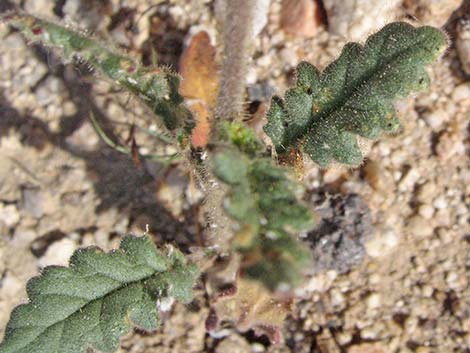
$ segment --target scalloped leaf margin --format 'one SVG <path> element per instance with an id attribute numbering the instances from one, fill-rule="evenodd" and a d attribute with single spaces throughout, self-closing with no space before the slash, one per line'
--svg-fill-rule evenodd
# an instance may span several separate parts
<path id="1" fill-rule="evenodd" d="M 427 87 L 429 80 L 425 67 L 438 58 L 449 44 L 444 32 L 429 26 L 417 28 L 403 22 L 396 22 L 388 25 L 368 38 L 364 46 L 357 43 L 349 43 L 345 45 L 339 58 L 333 62 L 321 73 L 311 64 L 305 62 L 298 64 L 296 86 L 288 90 L 284 99 L 274 96 L 267 116 L 268 122 L 264 129 L 272 141 L 278 153 L 288 152 L 292 148 L 300 149 L 321 167 L 326 167 L 334 161 L 347 165 L 357 165 L 362 162 L 363 156 L 358 140 L 358 136 L 369 139 L 376 139 L 382 132 L 389 133 L 396 132 L 400 126 L 393 104 L 396 99 L 404 97 L 411 91 L 418 91 Z"/>
<path id="2" fill-rule="evenodd" d="M 88 348 L 94 348 L 104 352 L 113 352 L 118 349 L 120 336 L 127 333 L 132 324 L 146 330 L 155 330 L 160 322 L 156 302 L 160 298 L 170 297 L 188 303 L 192 298 L 192 288 L 198 276 L 198 269 L 193 265 L 188 263 L 182 253 L 173 247 L 168 247 L 163 251 L 158 250 L 148 236 L 139 237 L 125 236 L 122 241 L 119 249 L 106 253 L 95 247 L 91 247 L 77 250 L 71 257 L 69 267 L 50 266 L 45 268 L 40 276 L 32 278 L 27 285 L 28 303 L 15 308 L 7 325 L 4 340 L 0 345 L 0 353 L 83 353 Z"/>

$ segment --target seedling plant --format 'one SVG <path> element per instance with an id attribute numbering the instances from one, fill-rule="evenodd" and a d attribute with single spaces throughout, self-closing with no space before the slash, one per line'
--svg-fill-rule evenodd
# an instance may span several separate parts
<path id="1" fill-rule="evenodd" d="M 306 61 L 296 67 L 296 83 L 281 97 L 272 97 L 264 131 L 271 141 L 267 145 L 243 121 L 243 81 L 233 83 L 227 73 L 234 70 L 230 58 L 223 55 L 221 80 L 214 104 L 205 121 L 206 139 L 194 137 L 196 129 L 201 129 L 201 116 L 188 105 L 180 91 L 180 77 L 170 69 L 162 67 L 145 67 L 135 59 L 109 49 L 91 37 L 66 27 L 18 11 L 1 16 L 3 21 L 22 33 L 28 41 L 59 50 L 65 62 L 71 61 L 86 62 L 98 73 L 134 95 L 147 106 L 160 126 L 167 131 L 205 195 L 204 208 L 207 219 L 205 261 L 209 262 L 218 257 L 230 258 L 236 265 L 236 283 L 223 289 L 223 296 L 237 298 L 252 294 L 275 301 L 287 293 L 291 296 L 304 278 L 311 261 L 310 252 L 297 235 L 315 228 L 315 216 L 308 204 L 302 201 L 303 186 L 291 172 L 300 155 L 309 158 L 322 169 L 337 164 L 353 167 L 362 164 L 363 157 L 362 142 L 400 131 L 400 120 L 393 106 L 396 100 L 427 87 L 429 79 L 425 69 L 442 54 L 447 45 L 447 38 L 439 29 L 425 26 L 417 28 L 402 22 L 391 23 L 369 37 L 364 44 L 347 43 L 338 58 L 321 71 Z M 95 247 L 80 249 L 73 254 L 68 267 L 47 267 L 27 284 L 28 302 L 15 308 L 7 325 L 0 353 L 82 353 L 91 348 L 106 352 L 117 351 L 120 337 L 134 325 L 150 332 L 159 326 L 159 308 L 162 302 L 177 300 L 187 303 L 192 300 L 194 287 L 201 277 L 210 284 L 216 270 L 209 270 L 201 263 L 193 263 L 171 244 L 158 249 L 148 236 L 127 235 L 123 238 L 119 249 L 106 253 Z M 282 307 L 269 311 L 269 315 L 246 309 L 252 323 L 245 326 L 267 334 L 275 343 L 279 338 L 279 327 L 291 307 L 283 301 Z M 227 311 L 216 302 L 207 321 L 208 330 L 215 330 Z M 224 42 L 227 54 L 243 41 Z M 228 15 L 225 26 L 232 26 Z M 236 62 L 241 71 L 244 65 Z"/>

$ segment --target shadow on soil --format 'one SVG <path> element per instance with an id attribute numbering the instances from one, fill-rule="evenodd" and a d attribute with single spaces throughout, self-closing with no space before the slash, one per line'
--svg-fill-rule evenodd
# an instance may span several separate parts
<path id="1" fill-rule="evenodd" d="M 77 113 L 72 116 L 63 116 L 60 122 L 60 128 L 58 133 L 51 131 L 46 123 L 38 118 L 27 114 L 22 116 L 6 99 L 4 95 L 0 90 L 0 139 L 13 129 L 19 133 L 23 144 L 40 150 L 49 143 L 85 161 L 88 175 L 93 182 L 96 195 L 100 198 L 100 202 L 96 210 L 97 214 L 114 207 L 129 217 L 130 223 L 136 222 L 145 222 L 154 233 L 158 234 L 157 243 L 173 242 L 184 249 L 194 244 L 194 235 L 188 230 L 194 221 L 193 212 L 189 211 L 182 222 L 174 218 L 156 199 L 155 192 L 156 180 L 145 167 L 137 169 L 131 157 L 118 152 L 101 143 L 99 149 L 92 151 L 85 151 L 67 143 L 66 139 L 81 127 L 92 112 L 110 138 L 114 137 L 109 120 L 99 109 L 90 94 L 90 85 L 84 81 L 80 74 L 71 75 L 63 65 L 52 66 L 52 73 L 62 79 L 77 108 Z M 35 47 L 35 54 L 44 61 L 48 62 L 47 54 Z"/>

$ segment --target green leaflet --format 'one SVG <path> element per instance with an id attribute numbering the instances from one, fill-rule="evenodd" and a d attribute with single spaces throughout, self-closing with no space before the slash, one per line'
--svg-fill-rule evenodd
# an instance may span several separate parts
<path id="1" fill-rule="evenodd" d="M 291 286 L 298 284 L 309 261 L 308 251 L 292 236 L 296 233 L 311 229 L 314 225 L 311 211 L 298 200 L 298 195 L 302 191 L 299 185 L 288 178 L 286 170 L 273 165 L 270 159 L 259 157 L 252 158 L 236 149 L 228 148 L 214 157 L 214 169 L 216 176 L 231 187 L 224 203 L 224 207 L 227 213 L 238 222 L 240 228 L 235 236 L 234 243 L 235 248 L 243 254 L 242 271 L 250 277 L 260 280 L 273 290 L 284 284 Z"/>
<path id="2" fill-rule="evenodd" d="M 71 258 L 69 267 L 46 267 L 41 275 L 30 280 L 27 286 L 29 303 L 18 306 L 13 311 L 7 327 L 4 340 L 0 345 L 0 353 L 82 353 L 90 346 L 104 352 L 113 352 L 118 349 L 120 336 L 128 332 L 131 323 L 147 330 L 156 329 L 159 323 L 156 302 L 159 298 L 171 297 L 188 303 L 192 297 L 192 287 L 199 273 L 195 266 L 187 263 L 182 253 L 170 246 L 164 253 L 159 251 L 147 236 L 142 237 L 126 236 L 121 243 L 120 249 L 106 253 L 97 248 L 78 249 Z"/>
<path id="3" fill-rule="evenodd" d="M 88 63 L 103 75 L 133 93 L 145 103 L 161 120 L 164 126 L 170 130 L 185 126 L 189 130 L 192 126 L 191 114 L 182 104 L 183 98 L 178 92 L 180 77 L 165 68 L 149 68 L 143 67 L 136 61 L 121 54 L 115 53 L 108 49 L 102 44 L 68 28 L 21 13 L 16 13 L 2 17 L 5 22 L 19 29 L 28 40 L 41 43 L 46 46 L 61 48 L 66 59 L 79 59 Z"/>
<path id="4" fill-rule="evenodd" d="M 274 96 L 268 115 L 268 123 L 265 127 L 265 131 L 270 137 L 278 153 L 284 153 L 292 147 L 301 149 L 323 168 L 333 161 L 349 165 L 356 165 L 362 162 L 363 157 L 357 141 L 357 135 L 370 139 L 377 138 L 381 132 L 390 133 L 396 132 L 400 125 L 393 106 L 394 100 L 405 96 L 411 91 L 421 90 L 427 86 L 429 79 L 424 67 L 438 58 L 447 46 L 447 39 L 443 32 L 431 27 L 415 28 L 406 23 L 396 22 L 386 26 L 377 33 L 368 38 L 364 46 L 354 43 L 346 44 L 339 58 L 333 62 L 321 73 L 313 66 L 305 62 L 298 65 L 296 86 L 287 91 L 284 100 Z"/>

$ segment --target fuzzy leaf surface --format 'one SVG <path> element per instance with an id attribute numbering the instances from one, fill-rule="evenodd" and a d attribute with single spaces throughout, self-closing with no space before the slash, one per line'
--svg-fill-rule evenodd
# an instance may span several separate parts
<path id="1" fill-rule="evenodd" d="M 397 131 L 400 125 L 393 104 L 396 99 L 404 97 L 411 91 L 418 91 L 427 87 L 429 79 L 424 67 L 436 60 L 447 46 L 446 36 L 438 29 L 426 26 L 417 28 L 403 22 L 397 22 L 388 25 L 375 34 L 369 37 L 364 46 L 357 43 L 349 43 L 345 45 L 339 58 L 333 62 L 321 73 L 311 64 L 304 62 L 298 65 L 296 86 L 287 91 L 284 100 L 274 96 L 268 115 L 268 123 L 265 127 L 265 131 L 270 137 L 278 153 L 285 153 L 291 148 L 299 148 L 321 167 L 326 167 L 333 161 L 348 165 L 356 165 L 362 162 L 363 156 L 357 141 L 358 136 L 369 139 L 375 139 L 382 133 L 392 133 Z"/>
<path id="2" fill-rule="evenodd" d="M 143 67 L 140 63 L 133 59 L 109 49 L 101 43 L 81 33 L 48 21 L 42 20 L 30 15 L 22 13 L 8 14 L 2 18 L 5 22 L 17 28 L 29 41 L 42 43 L 45 47 L 61 48 L 64 59 L 69 60 L 73 59 L 87 63 L 104 76 L 131 92 L 140 99 L 158 116 L 165 127 L 171 131 L 179 127 L 192 128 L 191 114 L 182 104 L 183 98 L 178 92 L 180 81 L 180 77 L 165 68 L 151 68 Z"/>
<path id="3" fill-rule="evenodd" d="M 239 229 L 234 238 L 234 247 L 243 254 L 242 271 L 251 278 L 261 280 L 269 289 L 275 289 L 282 283 L 289 285 L 295 285 L 300 281 L 306 265 L 309 261 L 309 254 L 300 243 L 294 238 L 294 234 L 311 229 L 314 225 L 312 214 L 309 208 L 302 204 L 298 199 L 301 189 L 299 185 L 288 177 L 287 171 L 274 165 L 270 159 L 259 157 L 252 158 L 234 148 L 217 154 L 214 160 L 214 170 L 217 177 L 230 186 L 230 190 L 225 200 L 224 207 L 227 213 L 239 223 Z"/>
<path id="4" fill-rule="evenodd" d="M 27 286 L 29 302 L 15 308 L 7 325 L 4 340 L 0 345 L 0 353 L 82 353 L 91 347 L 104 352 L 114 352 L 119 348 L 119 337 L 128 332 L 132 324 L 147 330 L 157 329 L 159 320 L 156 302 L 159 298 L 170 297 L 186 302 L 192 299 L 192 287 L 198 275 L 197 269 L 192 265 L 187 263 L 183 255 L 177 249 L 169 248 L 165 252 L 159 251 L 147 236 L 142 237 L 126 236 L 121 243 L 120 249 L 105 253 L 94 247 L 77 250 L 71 257 L 69 267 L 46 267 L 41 275 L 30 280 Z"/>

